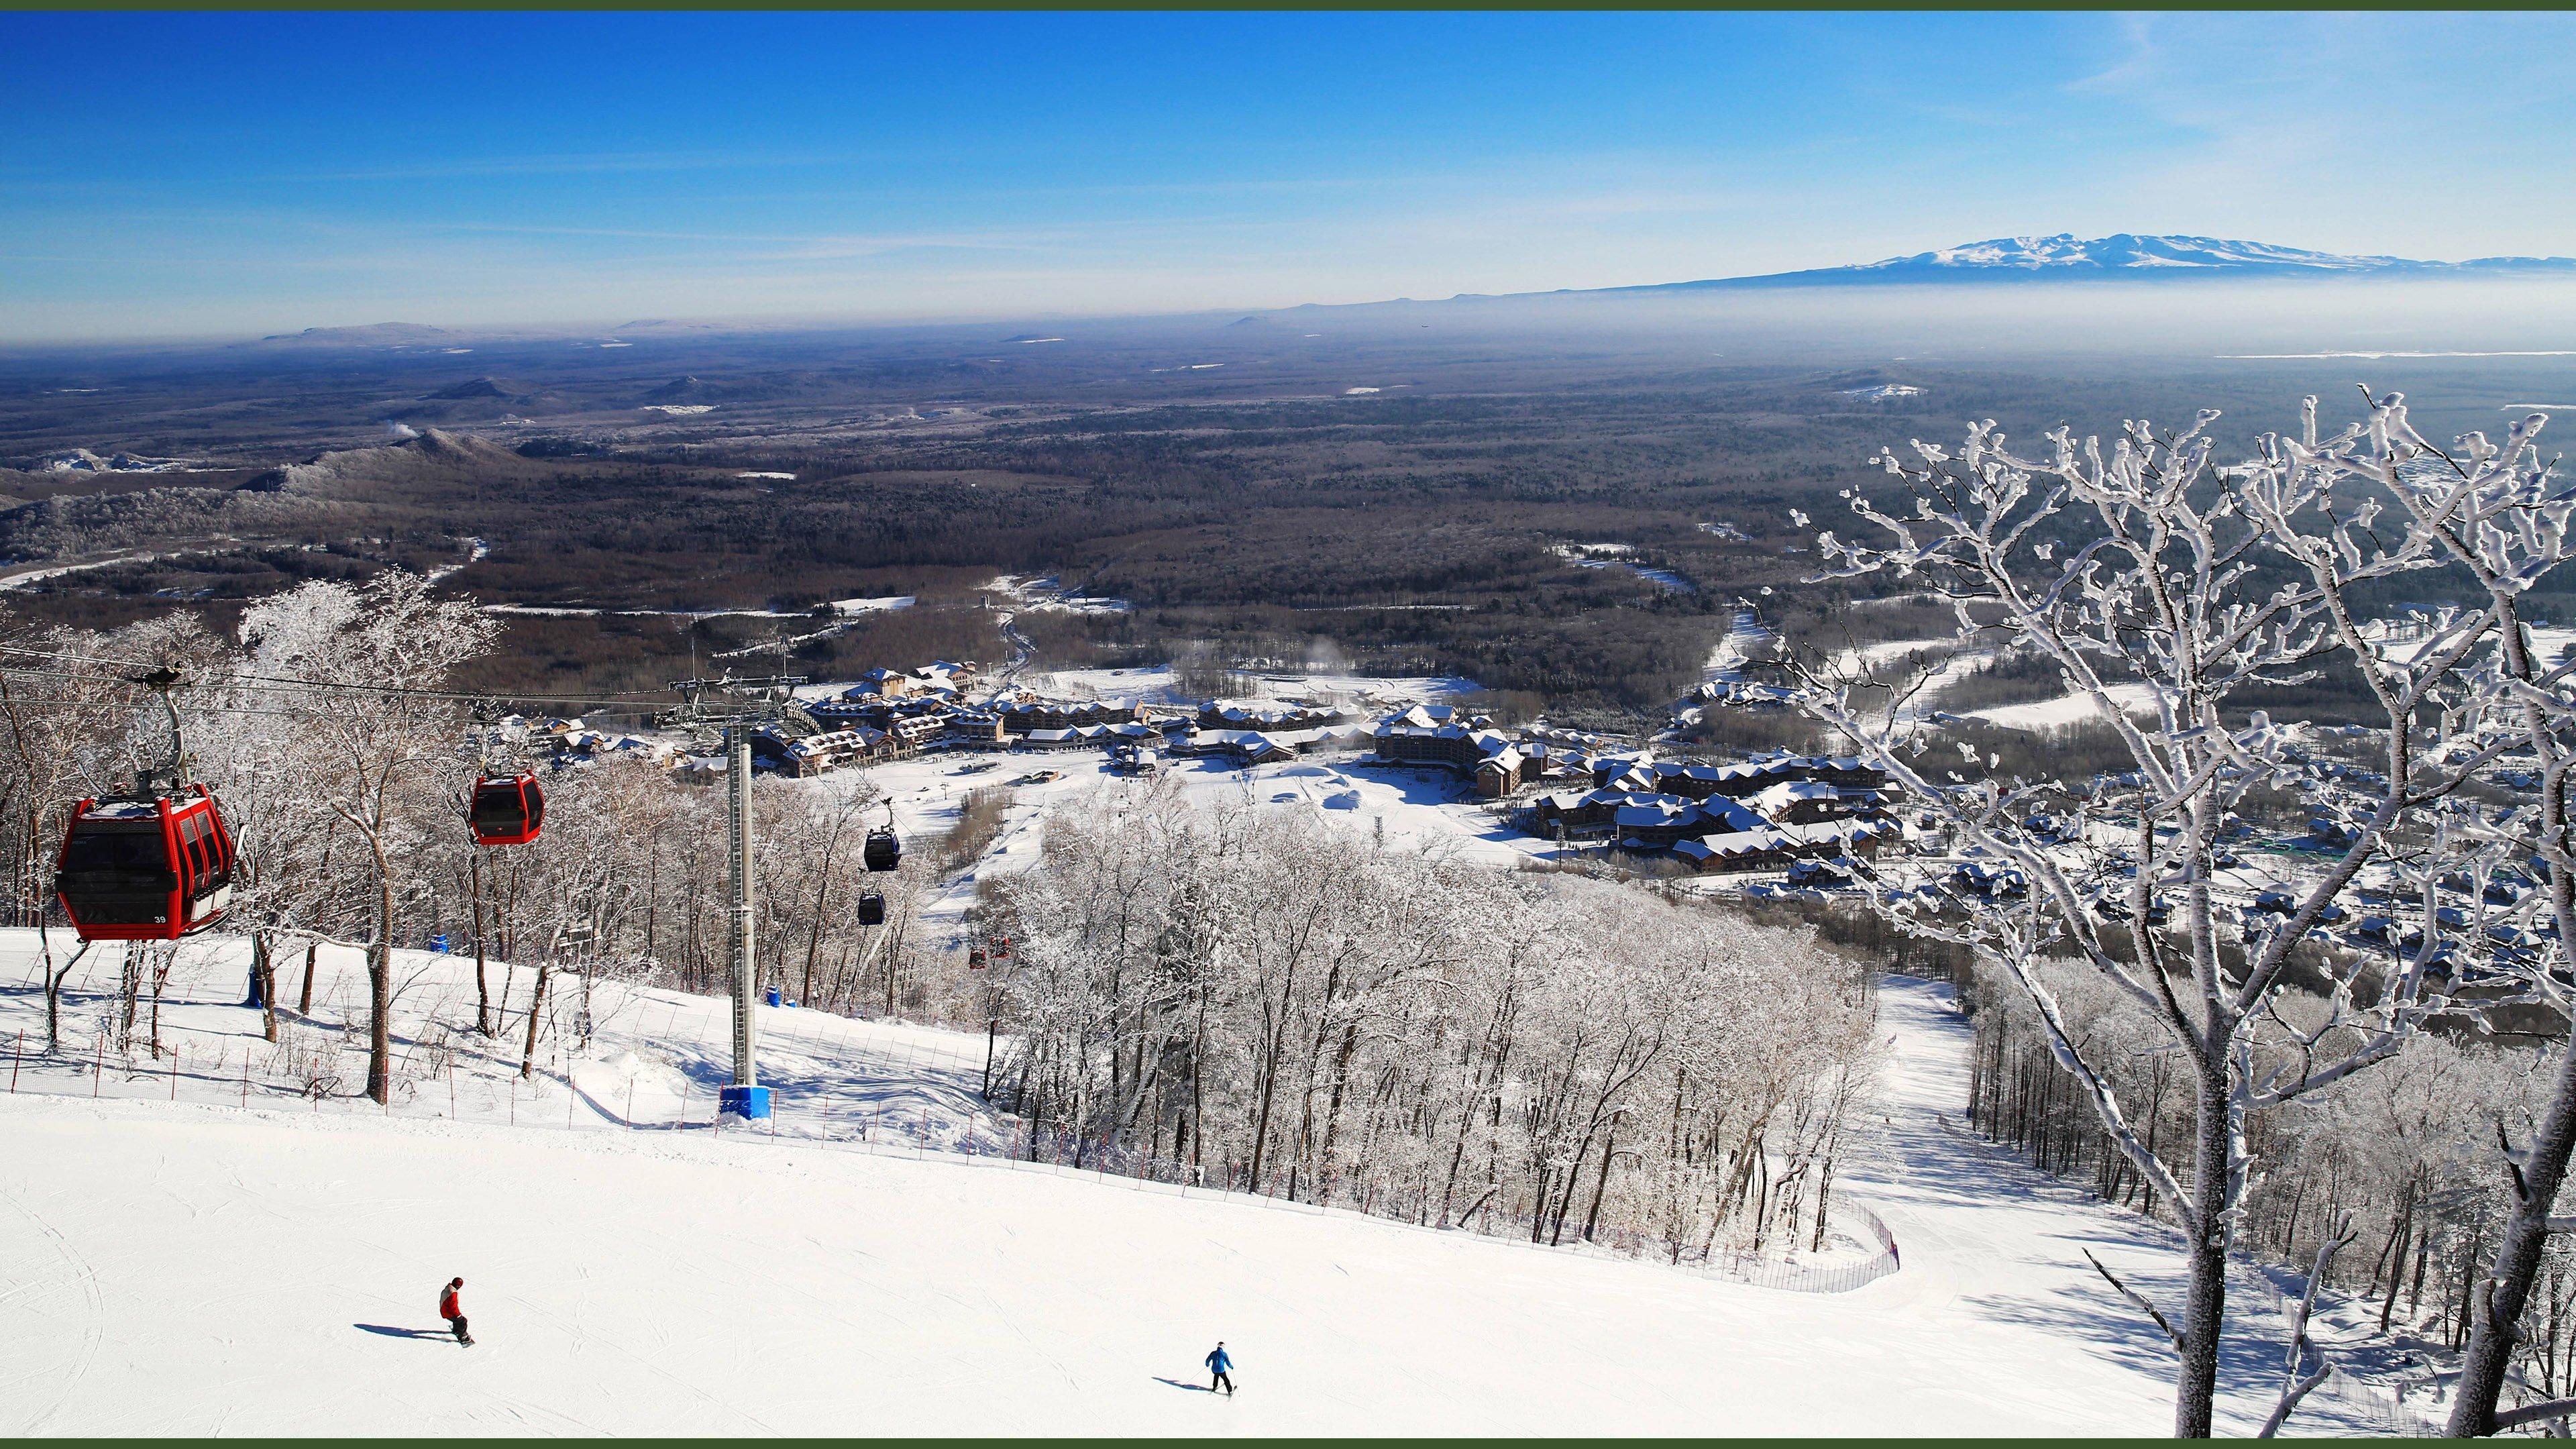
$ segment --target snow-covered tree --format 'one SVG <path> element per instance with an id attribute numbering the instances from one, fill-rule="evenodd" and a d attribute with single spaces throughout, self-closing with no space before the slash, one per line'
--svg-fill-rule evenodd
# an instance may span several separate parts
<path id="1" fill-rule="evenodd" d="M 240 633 L 247 655 L 238 683 L 256 687 L 282 718 L 271 723 L 303 732 L 313 749 L 312 796 L 351 832 L 373 896 L 368 936 L 371 1020 L 367 1096 L 382 1103 L 391 1095 L 392 954 L 397 900 L 410 855 L 436 834 L 453 834 L 465 715 L 446 687 L 453 669 L 488 648 L 495 626 L 469 603 L 438 600 L 419 576 L 391 569 L 357 586 L 320 580 L 262 601 L 244 613 Z"/>
<path id="2" fill-rule="evenodd" d="M 1167 786 L 1125 790 L 1049 812 L 1040 860 L 992 886 L 984 910 L 987 934 L 1012 940 L 983 1005 L 1011 1034 L 992 1093 L 1032 1121 L 1028 1148 L 1320 1202 L 1548 1242 L 1611 1241 L 1677 1261 L 1731 1251 L 1816 1252 L 1829 1234 L 1834 1155 L 1869 1086 L 1874 1003 L 1864 975 L 1805 936 L 1582 878 L 1510 874 L 1372 843 L 1316 815 L 1197 803 Z"/>
<path id="3" fill-rule="evenodd" d="M 1932 752 L 1904 698 L 1921 680 L 1889 684 L 1799 660 L 1806 706 L 1883 767 L 1940 841 L 1871 871 L 1878 906 L 1918 931 L 1967 944 L 2016 980 L 2113 1141 L 2182 1225 L 2190 1287 L 2174 1314 L 2117 1284 L 2165 1329 L 2179 1358 L 2175 1432 L 2208 1435 L 2226 1295 L 2225 1258 L 2255 1172 L 2246 1119 L 2389 1059 L 2430 1019 L 2529 994 L 2562 959 L 2567 920 L 2545 941 L 2523 907 L 2524 934 L 2511 942 L 2458 922 L 2437 888 L 2443 878 L 2496 880 L 2516 854 L 2551 853 L 2545 897 L 2566 904 L 2564 818 L 2564 787 L 2553 773 L 2540 808 L 2493 817 L 2462 791 L 2564 720 L 2560 679 L 2533 663 L 2517 596 L 2566 562 L 2568 506 L 2533 443 L 2542 418 L 2520 420 L 2501 445 L 2473 435 L 2449 454 L 2414 433 L 2401 396 L 2386 395 L 2344 430 L 2322 433 L 2311 398 L 2297 433 L 2264 436 L 2246 462 L 2219 465 L 2208 412 L 2177 435 L 2136 422 L 2109 443 L 2054 431 L 2034 455 L 2013 452 L 1991 422 L 1972 426 L 1958 451 L 1920 442 L 1878 460 L 1909 499 L 1892 508 L 1854 491 L 1862 539 L 1819 535 L 1827 579 L 1887 574 L 1950 599 L 1963 647 L 2011 646 L 2047 659 L 2125 749 L 2131 770 L 2094 780 L 1998 779 Z M 2191 1077 L 2192 1129 L 2178 1165 L 2150 1146 L 2092 1043 L 2070 1025 L 2042 962 L 2072 958 L 2155 1021 Z M 2234 923 L 2213 890 L 2253 799 L 2283 789 L 2305 795 L 2333 852 L 2270 913 Z M 2254 690 L 2304 682 L 2329 669 L 2357 674 L 2379 724 L 2372 767 L 2354 770 L 2321 757 L 2303 730 L 2245 705 Z M 2374 906 L 2386 952 L 2321 951 L 2316 932 L 2350 915 L 2365 868 L 2385 876 L 2392 899 Z M 2574 1093 L 2560 1133 L 2532 1145 L 2528 1172 L 2544 1218 L 2576 1130 Z M 2376 620 L 2372 599 L 2448 596 L 2461 602 Z"/>

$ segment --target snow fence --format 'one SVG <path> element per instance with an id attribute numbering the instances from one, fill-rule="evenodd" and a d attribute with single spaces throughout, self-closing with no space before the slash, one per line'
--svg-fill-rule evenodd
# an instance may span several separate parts
<path id="1" fill-rule="evenodd" d="M 2449 1438 L 2441 1386 L 2434 1380 L 2373 1381 L 2359 1378 L 2332 1362 L 2334 1345 L 2325 1345 L 2329 1372 L 2284 1426 L 2287 1432 L 2299 1433 L 2301 1416 L 2318 1409 L 2369 1427 L 2372 1432 L 2395 1438 Z M 2289 1325 L 2296 1313 L 2296 1301 L 2259 1265 L 2239 1261 L 2236 1265 L 2241 1270 L 2232 1281 L 2256 1312 L 2277 1320 L 2276 1336 L 2286 1343 Z"/>

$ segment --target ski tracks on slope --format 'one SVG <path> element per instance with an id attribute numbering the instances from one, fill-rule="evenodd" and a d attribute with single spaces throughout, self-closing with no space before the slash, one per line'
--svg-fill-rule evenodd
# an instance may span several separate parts
<path id="1" fill-rule="evenodd" d="M 94 1267 L 72 1247 L 68 1239 L 23 1201 L 14 1190 L 0 1189 L 0 1201 L 30 1224 L 68 1271 L 54 1274 L 31 1271 L 32 1265 L 7 1263 L 9 1286 L 0 1292 L 0 1309 L 16 1315 L 31 1306 L 21 1300 L 59 1286 L 66 1278 L 77 1285 L 84 1301 L 79 1317 L 78 1340 L 67 1372 L 62 1374 L 49 1402 L 30 1417 L 6 1430 L 16 1436 L 32 1436 L 43 1432 L 71 1399 L 95 1361 L 103 1340 L 103 1299 Z M 36 1393 L 34 1381 L 45 1372 L 41 1366 L 0 1381 L 0 1401 L 25 1403 Z"/>

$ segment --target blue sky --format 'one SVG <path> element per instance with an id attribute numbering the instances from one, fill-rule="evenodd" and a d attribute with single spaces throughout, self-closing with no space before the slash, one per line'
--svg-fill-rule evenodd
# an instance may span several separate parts
<path id="1" fill-rule="evenodd" d="M 2164 230 L 2434 258 L 2576 250 L 2576 20 L 2565 16 L 1646 15 L 454 15 L 0 15 L 0 52 L 30 90 L 0 124 L 0 340 L 241 333 L 396 319 L 460 325 L 606 324 L 637 316 L 912 320 L 1153 312 L 1639 283 L 1841 264 L 2003 234 Z"/>

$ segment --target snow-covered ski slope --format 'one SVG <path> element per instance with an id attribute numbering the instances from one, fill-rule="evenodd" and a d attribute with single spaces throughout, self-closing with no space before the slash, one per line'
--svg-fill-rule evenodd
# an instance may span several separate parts
<path id="1" fill-rule="evenodd" d="M 1853 1294 L 1809 1295 L 1744 1287 L 1669 1268 L 995 1161 L 686 1129 L 640 1102 L 624 1128 L 621 1071 L 645 1084 L 707 1068 L 691 998 L 651 992 L 615 1016 L 572 1070 L 583 1097 L 538 1087 L 500 1116 L 505 1065 L 465 1055 L 454 1111 L 436 1079 L 390 1116 L 361 1103 L 237 1105 L 221 1071 L 169 1079 L 107 1071 L 92 1101 L 83 1062 L 30 1063 L 0 1122 L 0 1433 L 920 1433 L 1930 1434 L 2155 1433 L 2167 1422 L 2163 1350 L 2091 1276 L 2083 1246 L 2153 1289 L 2173 1289 L 2160 1231 L 2080 1201 L 1940 1122 L 1961 1098 L 1965 1034 L 1941 987 L 1895 980 L 1884 997 L 1893 1048 L 1880 1138 L 1846 1183 L 1896 1228 L 1904 1269 Z M 956 1093 L 964 1059 L 923 1028 L 809 1025 L 764 1012 L 782 1074 L 821 1089 L 844 1130 L 892 1100 L 965 1130 L 977 1115 Z M 175 978 L 164 1031 L 197 1051 L 256 1031 L 257 1015 L 232 1005 L 239 962 Z M 2272 1351 L 2253 1341 L 2229 1368 L 2231 1425 L 2254 1424 Z M 461 1274 L 477 1347 L 443 1340 L 435 1290 Z M 1238 1398 L 1201 1393 L 1200 1358 L 1221 1337 L 1238 1359 Z M 42 1018 L 19 965 L 0 977 L 7 1030 Z M 405 958 L 413 992 L 452 990 L 457 962 Z"/>

